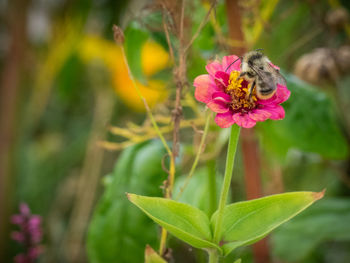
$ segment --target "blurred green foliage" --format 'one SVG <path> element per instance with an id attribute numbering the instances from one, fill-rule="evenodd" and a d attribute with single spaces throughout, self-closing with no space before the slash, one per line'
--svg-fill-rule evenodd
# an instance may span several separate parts
<path id="1" fill-rule="evenodd" d="M 87 250 L 89 255 L 90 261 L 96 263 L 101 262 L 114 262 L 116 258 L 122 262 L 142 262 L 146 244 L 153 246 L 157 246 L 158 227 L 140 211 L 136 208 L 131 206 L 125 195 L 126 192 L 138 193 L 151 196 L 161 196 L 162 192 L 159 187 L 166 178 L 166 173 L 162 170 L 161 161 L 165 152 L 160 141 L 151 141 L 146 143 L 127 148 L 120 156 L 112 174 L 107 176 L 108 179 L 105 192 L 98 204 L 89 228 L 87 244 Z"/>
<path id="2" fill-rule="evenodd" d="M 340 198 L 327 198 L 322 200 L 275 231 L 272 237 L 272 243 L 274 247 L 274 252 L 278 257 L 287 262 L 320 262 L 322 257 L 332 256 L 332 262 L 346 262 L 340 257 L 338 258 L 331 255 L 333 248 L 341 242 L 350 241 L 350 203 L 348 199 Z M 349 251 L 350 243 L 344 243 L 344 248 Z M 327 245 L 320 246 L 323 242 Z M 349 257 L 349 252 L 344 254 Z M 316 247 L 320 250 L 315 251 Z"/>
<path id="3" fill-rule="evenodd" d="M 291 96 L 289 100 L 283 104 L 286 114 L 286 118 L 278 122 L 268 121 L 260 124 L 259 127 L 261 132 L 260 136 L 265 148 L 269 149 L 280 155 L 285 156 L 289 149 L 298 149 L 305 152 L 315 153 L 319 154 L 325 158 L 332 159 L 342 159 L 348 157 L 348 145 L 339 127 L 332 103 L 325 93 L 318 91 L 301 81 L 291 75 L 286 75 L 287 79 L 288 87 L 291 91 Z"/>
<path id="4" fill-rule="evenodd" d="M 144 30 L 136 23 L 131 23 L 126 29 L 124 33 L 125 35 L 125 45 L 124 43 L 125 49 L 126 57 L 131 71 L 135 79 L 139 81 L 144 84 L 147 84 L 142 68 L 141 63 L 141 51 L 143 45 L 150 36 L 148 32 Z"/>

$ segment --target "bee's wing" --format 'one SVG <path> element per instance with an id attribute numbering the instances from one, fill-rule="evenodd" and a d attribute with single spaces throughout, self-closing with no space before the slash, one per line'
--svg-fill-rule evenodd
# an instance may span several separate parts
<path id="1" fill-rule="evenodd" d="M 254 65 L 251 65 L 251 67 L 256 74 L 260 77 L 261 81 L 265 83 L 265 85 L 266 85 L 272 89 L 272 90 L 276 89 L 277 85 L 276 80 L 273 73 L 264 69 L 262 69 Z"/>
<path id="2" fill-rule="evenodd" d="M 279 70 L 278 70 L 275 68 L 269 63 L 267 63 L 265 68 L 266 70 L 267 71 L 271 73 L 277 85 L 278 84 L 285 86 L 287 85 L 286 80 L 280 73 Z"/>

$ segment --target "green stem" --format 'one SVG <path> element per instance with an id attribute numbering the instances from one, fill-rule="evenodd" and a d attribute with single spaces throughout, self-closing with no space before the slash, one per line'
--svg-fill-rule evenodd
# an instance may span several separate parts
<path id="1" fill-rule="evenodd" d="M 215 211 L 217 202 L 217 193 L 215 167 L 216 162 L 215 161 L 214 159 L 210 159 L 212 160 L 208 160 L 207 164 L 208 174 L 208 184 L 209 204 L 209 213 L 210 217 Z"/>
<path id="2" fill-rule="evenodd" d="M 219 261 L 219 257 L 217 251 L 218 250 L 213 250 L 215 249 L 211 250 L 208 252 L 209 256 L 209 258 L 208 263 L 218 263 Z"/>
<path id="3" fill-rule="evenodd" d="M 232 174 L 234 163 L 235 156 L 237 147 L 240 130 L 240 127 L 237 125 L 233 125 L 231 128 L 231 132 L 230 136 L 227 154 L 225 171 L 224 180 L 220 196 L 219 206 L 218 211 L 217 218 L 214 231 L 214 241 L 217 245 L 220 243 L 222 228 L 223 214 L 226 203 L 231 182 Z"/>
<path id="4" fill-rule="evenodd" d="M 180 189 L 179 193 L 176 198 L 175 200 L 178 200 L 181 196 L 183 192 L 188 185 L 190 181 L 190 180 L 194 174 L 196 168 L 201 154 L 202 154 L 205 145 L 205 141 L 209 130 L 210 122 L 211 113 L 207 113 L 206 121 L 204 130 L 200 143 L 196 156 L 190 171 L 186 179 L 185 180 L 184 184 Z"/>

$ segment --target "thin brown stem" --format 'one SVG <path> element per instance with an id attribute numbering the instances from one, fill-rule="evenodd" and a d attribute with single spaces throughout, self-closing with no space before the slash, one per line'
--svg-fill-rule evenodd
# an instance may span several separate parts
<path id="1" fill-rule="evenodd" d="M 180 126 L 180 122 L 182 115 L 181 96 L 183 87 L 186 81 L 186 56 L 183 44 L 184 44 L 183 34 L 184 18 L 184 0 L 182 0 L 181 5 L 181 17 L 180 21 L 179 40 L 179 58 L 178 67 L 174 71 L 174 78 L 176 86 L 176 90 L 175 107 L 173 111 L 174 128 L 173 135 L 173 156 L 175 159 L 178 155 L 179 133 Z"/>
<path id="2" fill-rule="evenodd" d="M 180 25 L 180 31 L 179 35 L 180 41 L 180 48 L 181 50 L 181 45 L 183 44 L 181 44 L 183 41 L 183 36 L 184 20 L 184 9 L 185 5 L 184 4 L 184 0 L 182 0 L 181 3 L 181 10 Z"/>
<path id="3" fill-rule="evenodd" d="M 200 156 L 202 153 L 205 147 L 205 141 L 208 133 L 210 121 L 211 114 L 207 113 L 206 122 L 204 129 L 204 130 L 200 143 L 196 156 L 190 171 L 188 175 L 185 180 L 185 181 L 178 194 L 176 198 L 176 200 L 180 199 L 181 195 L 188 185 L 190 181 L 190 180 L 194 174 L 194 172 L 197 166 Z"/>
<path id="4" fill-rule="evenodd" d="M 179 57 L 178 64 L 174 69 L 174 77 L 176 90 L 175 107 L 173 111 L 173 121 L 174 125 L 173 134 L 173 145 L 171 154 L 169 154 L 170 158 L 170 164 L 169 175 L 167 181 L 165 185 L 165 198 L 172 198 L 172 194 L 175 178 L 175 162 L 179 152 L 179 138 L 180 124 L 182 116 L 182 108 L 181 101 L 182 91 L 184 86 L 186 82 L 186 56 L 184 48 L 184 27 L 185 5 L 184 0 L 182 0 L 180 8 L 181 9 L 179 25 L 180 25 L 178 39 L 179 37 L 179 47 L 178 51 Z M 161 238 L 159 252 L 160 256 L 164 254 L 166 246 L 167 232 L 163 227 L 162 229 Z"/>
<path id="5" fill-rule="evenodd" d="M 165 15 L 165 11 L 163 11 L 163 21 L 162 21 L 165 34 L 167 42 L 169 49 L 171 60 L 174 64 L 175 61 L 173 48 L 170 40 L 170 36 L 168 27 L 166 22 Z M 163 4 L 163 10 L 165 10 L 165 6 Z"/>
<path id="6" fill-rule="evenodd" d="M 157 123 L 154 118 L 151 110 L 146 100 L 140 91 L 136 83 L 129 66 L 125 51 L 122 45 L 121 44 L 121 48 L 124 61 L 127 68 L 129 77 L 132 81 L 132 83 L 136 92 L 141 100 L 143 101 L 146 111 L 152 123 L 152 124 L 165 148 L 170 156 L 172 155 L 172 153 L 163 135 L 160 131 L 158 126 Z M 113 29 L 115 32 L 118 28 L 119 27 L 115 26 L 114 25 Z"/>
<path id="7" fill-rule="evenodd" d="M 184 49 L 184 52 L 187 52 L 190 47 L 191 47 L 193 43 L 200 33 L 203 28 L 207 23 L 209 21 L 210 15 L 212 11 L 216 6 L 217 4 L 217 0 L 216 0 L 214 1 L 213 1 L 205 17 L 201 22 L 195 33 L 192 37 L 190 41 L 186 46 Z"/>

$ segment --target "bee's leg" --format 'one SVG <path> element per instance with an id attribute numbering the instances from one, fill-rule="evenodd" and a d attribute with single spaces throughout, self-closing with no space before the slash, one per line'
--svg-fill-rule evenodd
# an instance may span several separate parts
<path id="1" fill-rule="evenodd" d="M 252 96 L 253 90 L 256 84 L 256 83 L 255 79 L 249 88 L 247 96 L 248 99 L 249 97 L 249 100 L 252 100 Z"/>
<path id="2" fill-rule="evenodd" d="M 244 77 L 247 73 L 248 72 L 241 72 L 237 79 Z"/>

